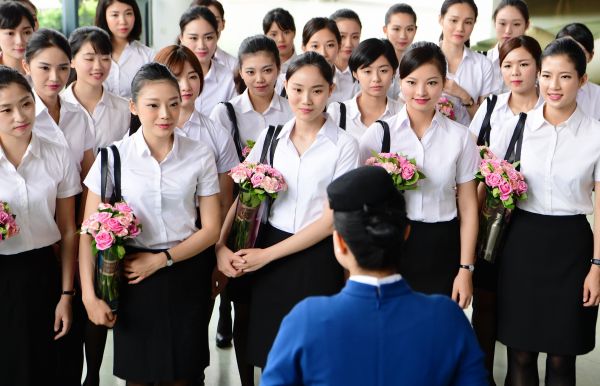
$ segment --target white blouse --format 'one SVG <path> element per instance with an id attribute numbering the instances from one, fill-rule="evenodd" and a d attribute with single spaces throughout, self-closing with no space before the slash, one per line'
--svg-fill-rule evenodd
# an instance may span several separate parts
<path id="1" fill-rule="evenodd" d="M 579 90 L 577 96 L 577 103 L 582 112 L 596 120 L 600 120 L 600 86 L 588 80 Z"/>
<path id="2" fill-rule="evenodd" d="M 165 249 L 173 247 L 193 234 L 197 229 L 195 225 L 197 196 L 209 196 L 219 193 L 218 177 L 212 152 L 205 144 L 178 134 L 174 135 L 173 147 L 164 160 L 160 163 L 153 158 L 140 128 L 136 133 L 116 143 L 121 157 L 121 185 L 123 198 L 132 208 L 143 227 L 141 234 L 131 241 L 131 245 L 151 249 Z M 98 155 L 84 183 L 96 195 L 101 195 L 101 163 Z M 109 185 L 107 189 L 107 196 L 112 191 L 113 171 L 112 151 L 108 151 Z"/>
<path id="3" fill-rule="evenodd" d="M 128 99 L 131 98 L 131 84 L 134 77 L 143 64 L 153 62 L 155 54 L 153 50 L 138 41 L 131 41 L 124 49 L 119 58 L 118 63 L 113 60 L 111 62 L 111 68 L 108 76 L 104 83 L 105 88 L 109 91 L 115 94 Z"/>
<path id="4" fill-rule="evenodd" d="M 29 145 L 17 169 L 6 157 L 4 151 L 0 145 L 0 173 L 2 180 L 0 187 L 0 200 L 8 203 L 20 229 L 20 233 L 12 238 L 0 242 L 0 255 L 11 255 L 48 246 L 60 240 L 61 236 L 55 220 L 56 200 L 73 196 L 81 192 L 80 178 L 73 160 L 65 146 L 37 135 L 34 130 Z"/>
<path id="5" fill-rule="evenodd" d="M 392 83 L 387 93 L 388 98 L 401 101 L 401 82 L 399 73 L 399 69 L 397 69 L 392 79 Z"/>
<path id="6" fill-rule="evenodd" d="M 335 70 L 334 75 L 334 80 L 335 88 L 330 98 L 329 97 L 329 102 L 340 102 L 348 100 L 354 97 L 360 90 L 360 84 L 356 81 L 354 81 L 352 74 L 348 66 L 344 71 L 340 71 L 337 67 L 334 67 Z"/>
<path id="7" fill-rule="evenodd" d="M 455 74 L 447 72 L 447 79 L 452 79 L 461 87 L 476 101 L 482 96 L 486 96 L 494 92 L 493 81 L 492 64 L 485 56 L 470 50 L 466 46 L 463 51 L 463 57 Z M 471 119 L 466 109 L 459 98 L 444 94 L 450 99 L 453 104 L 457 122 L 467 126 L 470 124 Z"/>
<path id="8" fill-rule="evenodd" d="M 237 58 L 223 50 L 218 46 L 214 55 L 214 60 L 218 63 L 224 66 L 229 69 L 232 73 L 236 71 L 238 64 Z"/>
<path id="9" fill-rule="evenodd" d="M 177 131 L 181 134 L 187 137 L 201 142 L 206 145 L 212 152 L 215 160 L 218 173 L 226 173 L 239 164 L 239 159 L 231 136 L 224 130 L 215 126 L 212 120 L 194 110 L 188 121 Z"/>
<path id="10" fill-rule="evenodd" d="M 286 73 L 289 66 L 294 59 L 298 56 L 295 51 L 294 51 L 292 55 L 289 59 L 282 63 L 281 64 L 280 74 L 284 74 Z"/>
<path id="11" fill-rule="evenodd" d="M 514 114 L 508 104 L 511 92 L 507 92 L 497 96 L 497 100 L 490 118 L 490 125 L 491 129 L 490 136 L 490 142 L 488 146 L 497 157 L 503 158 L 507 150 L 515 128 L 519 120 L 519 114 Z M 469 127 L 469 129 L 476 139 L 478 137 L 487 111 L 488 98 L 481 105 L 477 111 Z M 534 109 L 542 105 L 544 101 L 540 95 Z"/>
<path id="12" fill-rule="evenodd" d="M 92 115 L 80 104 L 73 92 L 73 83 L 61 93 L 61 97 L 68 102 L 79 106 L 86 116 L 91 132 L 95 139 L 94 148 L 94 155 L 99 148 L 105 147 L 118 140 L 122 139 L 129 130 L 131 115 L 129 107 L 129 101 L 110 92 L 105 89 L 100 100 L 97 104 Z"/>
<path id="13" fill-rule="evenodd" d="M 356 101 L 361 94 L 360 92 L 351 99 L 344 102 L 346 109 L 346 131 L 352 135 L 358 140 L 366 131 L 368 127 L 361 121 L 361 114 Z M 401 102 L 388 98 L 387 99 L 386 109 L 383 114 L 377 119 L 382 120 L 389 119 L 400 111 L 403 105 Z M 336 121 L 339 126 L 341 113 L 340 110 L 340 103 L 334 102 L 329 104 L 327 111 L 335 123 Z"/>
<path id="14" fill-rule="evenodd" d="M 505 84 L 503 78 L 499 61 L 499 49 L 498 44 L 491 49 L 486 52 L 486 56 L 491 63 L 492 67 L 492 74 L 493 78 L 492 83 L 492 93 L 497 95 L 503 93 L 510 91 L 509 89 Z"/>
<path id="15" fill-rule="evenodd" d="M 473 180 L 477 171 L 480 159 L 478 150 L 473 137 L 466 127 L 445 117 L 440 113 L 436 111 L 430 127 L 426 131 L 420 142 L 410 125 L 410 121 L 404 106 L 399 113 L 387 121 L 390 128 L 390 151 L 399 153 L 416 160 L 417 168 L 425 174 L 426 178 L 418 182 L 418 189 L 405 192 L 408 219 L 430 223 L 445 221 L 449 221 L 457 217 L 456 193 L 455 186 Z M 380 152 L 383 136 L 383 129 L 380 123 L 374 123 L 360 139 L 360 160 L 362 165 L 372 155 L 372 151 Z"/>
<path id="16" fill-rule="evenodd" d="M 547 215 L 564 215 L 589 214 L 593 212 L 592 192 L 596 181 L 600 182 L 600 122 L 587 116 L 578 107 L 567 121 L 557 126 L 552 125 L 543 118 L 543 105 L 528 114 L 524 132 L 521 156 L 521 170 L 529 187 L 526 201 L 518 201 L 517 206 L 526 211 Z"/>
<path id="17" fill-rule="evenodd" d="M 273 166 L 282 173 L 288 186 L 287 191 L 279 193 L 271 208 L 269 220 L 270 224 L 283 231 L 290 233 L 296 233 L 319 218 L 322 214 L 326 198 L 326 188 L 332 180 L 357 167 L 358 155 L 358 144 L 353 137 L 338 127 L 334 121 L 328 118 L 318 133 L 316 138 L 309 148 L 300 156 L 290 138 L 291 133 L 295 126 L 295 117 L 284 125 L 278 137 L 279 141 L 274 154 Z M 259 136 L 256 144 L 246 160 L 252 162 L 259 162 L 267 130 L 264 130 Z"/>
<path id="18" fill-rule="evenodd" d="M 286 98 L 282 97 L 275 93 L 268 108 L 262 114 L 255 111 L 248 94 L 248 88 L 240 95 L 235 97 L 229 101 L 234 109 L 238 125 L 240 138 L 242 147 L 246 145 L 247 141 L 251 140 L 255 141 L 260 133 L 270 125 L 276 126 L 287 122 L 294 116 Z M 215 106 L 210 117 L 217 125 L 233 135 L 233 125 L 228 115 L 226 106 L 220 103 Z"/>
<path id="19" fill-rule="evenodd" d="M 66 145 L 70 150 L 72 156 L 76 163 L 77 171 L 81 173 L 81 166 L 85 151 L 93 149 L 94 145 L 94 137 L 90 129 L 86 115 L 79 106 L 68 102 L 61 97 L 60 104 L 60 116 L 58 126 L 50 115 L 47 108 L 40 98 L 34 92 L 36 103 L 36 121 L 33 130 L 40 136 L 62 145 Z"/>
<path id="20" fill-rule="evenodd" d="M 195 107 L 202 115 L 209 116 L 212 110 L 218 103 L 230 100 L 237 95 L 235 88 L 233 74 L 228 68 L 212 60 L 211 67 L 208 72 L 204 77 L 204 83 L 202 91 L 195 102 Z"/>

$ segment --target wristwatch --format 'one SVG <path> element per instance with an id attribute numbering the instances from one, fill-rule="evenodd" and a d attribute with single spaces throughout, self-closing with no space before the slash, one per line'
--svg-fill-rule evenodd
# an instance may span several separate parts
<path id="1" fill-rule="evenodd" d="M 462 103 L 462 100 L 461 102 L 464 107 L 472 107 L 475 103 L 474 99 L 471 97 L 470 96 L 468 103 Z"/>
<path id="2" fill-rule="evenodd" d="M 169 250 L 165 250 L 164 252 L 167 258 L 166 266 L 168 267 L 172 266 L 174 262 L 172 258 L 172 257 L 168 251 Z"/>
<path id="3" fill-rule="evenodd" d="M 460 268 L 469 270 L 470 272 L 474 272 L 475 268 L 474 264 L 460 264 Z"/>

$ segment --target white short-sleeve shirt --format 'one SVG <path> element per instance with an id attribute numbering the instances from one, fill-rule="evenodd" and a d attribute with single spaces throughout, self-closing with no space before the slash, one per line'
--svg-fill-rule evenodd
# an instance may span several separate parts
<path id="1" fill-rule="evenodd" d="M 97 151 L 97 149 L 108 146 L 115 141 L 122 139 L 129 130 L 131 115 L 129 107 L 129 103 L 126 99 L 112 93 L 104 89 L 102 96 L 91 115 L 88 112 L 80 103 L 73 92 L 73 83 L 61 93 L 61 97 L 65 100 L 73 104 L 78 105 L 87 117 L 89 127 L 94 137 L 94 155 Z"/>
<path id="2" fill-rule="evenodd" d="M 358 144 L 353 137 L 341 129 L 337 125 L 332 119 L 328 117 L 310 147 L 300 157 L 290 137 L 291 133 L 295 126 L 295 119 L 291 120 L 284 125 L 278 137 L 279 141 L 274 154 L 273 166 L 282 173 L 288 186 L 287 191 L 279 193 L 272 206 L 269 221 L 272 226 L 289 233 L 296 233 L 319 218 L 322 214 L 326 198 L 326 188 L 331 181 L 350 170 L 357 168 L 358 154 Z M 267 131 L 265 129 L 259 136 L 256 144 L 246 160 L 251 162 L 259 161 Z"/>
<path id="3" fill-rule="evenodd" d="M 400 100 L 401 88 L 399 69 L 397 69 L 392 79 L 392 83 L 387 93 L 388 98 L 390 98 L 396 100 Z"/>
<path id="4" fill-rule="evenodd" d="M 211 67 L 208 72 L 204 77 L 204 83 L 202 91 L 195 102 L 195 108 L 202 114 L 206 116 L 210 116 L 211 111 L 218 103 L 230 100 L 237 95 L 235 88 L 233 74 L 228 68 L 212 60 Z"/>
<path id="5" fill-rule="evenodd" d="M 151 249 L 165 249 L 173 247 L 193 234 L 197 229 L 195 225 L 197 196 L 209 196 L 219 193 L 218 177 L 212 151 L 203 143 L 175 133 L 172 149 L 161 163 L 152 157 L 143 135 L 143 128 L 117 143 L 121 159 L 121 185 L 123 199 L 130 205 L 143 227 L 141 234 L 136 238 L 131 240 L 131 245 Z M 84 183 L 95 194 L 100 195 L 101 183 L 101 163 L 98 155 Z M 112 152 L 108 151 L 109 185 L 107 195 L 112 191 L 113 171 Z"/>
<path id="6" fill-rule="evenodd" d="M 284 74 L 286 73 L 288 68 L 291 63 L 297 56 L 296 52 L 294 51 L 290 58 L 281 64 L 280 74 Z"/>
<path id="7" fill-rule="evenodd" d="M 29 145 L 17 169 L 7 158 L 0 145 L 0 173 L 2 180 L 0 184 L 0 200 L 8 203 L 20 229 L 19 234 L 12 238 L 0 242 L 0 255 L 10 255 L 44 247 L 59 241 L 61 237 L 60 232 L 55 220 L 56 200 L 73 196 L 81 192 L 80 178 L 76 167 L 67 147 L 39 136 L 34 131 Z"/>
<path id="8" fill-rule="evenodd" d="M 503 158 L 508 148 L 514 130 L 519 120 L 519 114 L 514 114 L 508 104 L 511 92 L 507 92 L 497 96 L 496 103 L 490 117 L 490 142 L 488 146 L 497 157 Z M 481 105 L 477 111 L 470 124 L 469 129 L 476 138 L 478 137 L 487 112 L 488 103 L 489 97 Z M 542 105 L 544 101 L 540 95 L 534 109 Z"/>
<path id="9" fill-rule="evenodd" d="M 498 44 L 486 52 L 486 57 L 490 60 L 492 67 L 492 74 L 493 78 L 492 83 L 492 94 L 498 94 L 509 92 L 509 88 L 505 84 L 503 78 L 499 61 L 499 49 Z"/>
<path id="10" fill-rule="evenodd" d="M 448 72 L 446 77 L 453 80 L 461 87 L 476 101 L 481 97 L 491 94 L 494 90 L 492 65 L 486 56 L 472 51 L 468 48 L 464 47 L 462 60 L 455 74 Z M 457 122 L 467 126 L 470 124 L 471 119 L 466 109 L 462 104 L 460 99 L 449 95 L 446 95 L 454 105 Z"/>
<path id="11" fill-rule="evenodd" d="M 262 113 L 255 111 L 248 94 L 247 88 L 241 95 L 235 97 L 229 101 L 234 109 L 239 130 L 241 149 L 245 146 L 248 140 L 255 141 L 260 133 L 267 127 L 271 125 L 275 126 L 284 124 L 290 120 L 293 116 L 291 109 L 287 100 L 275 93 L 268 108 Z M 209 117 L 219 126 L 233 135 L 233 125 L 228 115 L 226 105 L 219 103 L 215 107 Z"/>
<path id="12" fill-rule="evenodd" d="M 188 121 L 184 124 L 182 128 L 178 129 L 181 134 L 189 138 L 203 142 L 213 153 L 218 173 L 226 173 L 239 164 L 239 159 L 231 135 L 223 129 L 216 127 L 213 121 L 194 110 Z"/>
<path id="13" fill-rule="evenodd" d="M 600 180 L 600 123 L 586 115 L 578 107 L 567 121 L 557 126 L 552 125 L 543 118 L 543 105 L 528 114 L 524 132 L 521 155 L 521 170 L 529 187 L 527 200 L 517 202 L 517 207 L 530 212 L 547 215 L 562 215 L 591 214 L 593 210 L 592 192 L 595 182 Z"/>
<path id="14" fill-rule="evenodd" d="M 131 98 L 131 83 L 135 75 L 142 66 L 153 61 L 155 55 L 154 50 L 137 41 L 131 41 L 124 49 L 119 58 L 118 63 L 113 60 L 111 62 L 111 68 L 108 76 L 104 83 L 105 88 L 109 91 L 115 94 L 128 99 Z"/>
<path id="15" fill-rule="evenodd" d="M 577 96 L 577 103 L 582 112 L 596 120 L 600 120 L 600 86 L 588 80 L 579 90 Z"/>
<path id="16" fill-rule="evenodd" d="M 399 153 L 416 160 L 417 168 L 425 174 L 426 178 L 418 182 L 418 189 L 405 192 L 408 219 L 430 223 L 453 220 L 457 216 L 456 193 L 455 189 L 457 185 L 468 182 L 474 179 L 478 168 L 480 156 L 474 139 L 466 127 L 445 117 L 440 113 L 436 111 L 430 127 L 426 131 L 420 142 L 410 125 L 410 121 L 404 106 L 399 113 L 387 121 L 390 128 L 390 151 Z M 372 155 L 372 151 L 380 153 L 383 136 L 383 129 L 380 123 L 374 123 L 360 139 L 361 165 Z"/>
<path id="17" fill-rule="evenodd" d="M 238 60 L 232 55 L 223 50 L 218 46 L 214 55 L 214 60 L 218 63 L 224 66 L 229 69 L 232 73 L 236 71 L 238 64 Z"/>
<path id="18" fill-rule="evenodd" d="M 343 72 L 336 67 L 334 67 L 334 80 L 335 88 L 330 98 L 329 97 L 329 102 L 340 102 L 348 100 L 354 97 L 360 90 L 360 84 L 356 81 L 354 81 L 352 74 L 348 66 Z"/>
<path id="19" fill-rule="evenodd" d="M 283 90 L 287 71 L 291 63 L 297 56 L 298 55 L 294 52 L 290 58 L 281 64 L 280 74 L 279 75 L 276 82 L 275 88 L 275 92 L 279 95 L 281 95 Z"/>
<path id="20" fill-rule="evenodd" d="M 50 115 L 47 108 L 40 98 L 34 92 L 36 103 L 36 122 L 33 130 L 40 136 L 55 142 L 59 144 L 68 146 L 72 156 L 76 163 L 78 172 L 81 172 L 81 166 L 83 159 L 84 152 L 94 148 L 94 137 L 90 129 L 86 115 L 79 106 L 66 101 L 61 96 L 60 105 L 60 116 L 58 126 Z"/>
<path id="21" fill-rule="evenodd" d="M 349 100 L 343 102 L 346 107 L 346 131 L 352 135 L 358 140 L 366 131 L 368 127 L 361 121 L 361 114 L 357 104 L 357 100 L 361 94 L 360 91 L 356 96 Z M 381 120 L 385 120 L 390 118 L 399 112 L 403 105 L 403 104 L 398 101 L 388 98 L 387 99 L 386 109 L 383 114 L 377 119 Z M 340 108 L 340 103 L 335 102 L 328 105 L 327 112 L 339 126 L 341 113 Z"/>

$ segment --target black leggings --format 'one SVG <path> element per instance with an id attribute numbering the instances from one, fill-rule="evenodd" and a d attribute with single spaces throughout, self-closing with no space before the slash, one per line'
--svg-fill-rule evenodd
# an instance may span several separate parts
<path id="1" fill-rule="evenodd" d="M 535 352 L 520 351 L 509 347 L 508 352 L 508 372 L 505 385 L 516 386 L 539 386 L 539 377 L 537 363 L 539 353 Z M 576 375 L 575 368 L 576 356 L 569 356 L 548 354 L 546 361 L 546 369 L 545 386 L 575 386 L 576 382 Z"/>

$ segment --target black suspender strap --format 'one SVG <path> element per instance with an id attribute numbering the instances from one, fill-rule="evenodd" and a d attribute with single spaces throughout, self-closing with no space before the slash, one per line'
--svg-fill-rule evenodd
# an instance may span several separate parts
<path id="1" fill-rule="evenodd" d="M 242 154 L 243 146 L 241 143 L 238 123 L 237 120 L 234 108 L 230 102 L 221 102 L 226 108 L 228 116 L 232 124 L 232 135 L 237 154 L 240 162 L 243 162 L 244 158 Z"/>
<path id="2" fill-rule="evenodd" d="M 341 128 L 344 130 L 346 130 L 346 105 L 342 102 L 338 102 L 339 104 L 340 115 L 339 126 Z"/>
<path id="3" fill-rule="evenodd" d="M 114 203 L 122 200 L 121 189 L 121 165 L 119 151 L 115 145 L 111 145 L 110 148 L 113 154 L 113 173 L 114 181 L 113 192 L 109 200 L 107 200 L 106 189 L 107 191 L 108 173 L 108 153 L 107 148 L 100 149 L 101 165 L 101 201 L 104 202 Z"/>
<path id="4" fill-rule="evenodd" d="M 114 180 L 113 197 L 113 202 L 117 202 L 122 200 L 121 187 L 121 164 L 120 155 L 118 149 L 115 145 L 111 145 L 110 147 L 113 153 L 114 168 L 113 170 Z"/>
<path id="5" fill-rule="evenodd" d="M 383 135 L 381 151 L 383 153 L 389 153 L 390 151 L 390 130 L 389 126 L 386 121 L 380 120 L 375 121 L 379 123 L 380 123 L 383 129 Z"/>
<path id="6" fill-rule="evenodd" d="M 519 119 L 517 124 L 514 130 L 506 153 L 504 159 L 511 163 L 520 161 L 521 151 L 523 138 L 524 128 L 527 116 L 527 114 L 523 112 L 519 114 Z M 519 164 L 516 169 L 519 170 L 520 168 Z"/>
<path id="7" fill-rule="evenodd" d="M 100 152 L 101 162 L 101 200 L 102 202 L 106 202 L 106 193 L 108 173 L 108 163 L 107 150 L 106 148 L 102 148 L 98 151 Z"/>
<path id="8" fill-rule="evenodd" d="M 484 146 L 489 145 L 490 141 L 491 126 L 490 123 L 491 115 L 494 109 L 495 105 L 497 101 L 497 95 L 492 95 L 487 98 L 487 107 L 486 114 L 482 123 L 479 133 L 477 141 L 477 146 Z"/>
<path id="9" fill-rule="evenodd" d="M 282 87 L 282 89 L 280 93 L 280 96 L 286 98 L 287 100 L 287 95 L 285 87 Z"/>
<path id="10" fill-rule="evenodd" d="M 274 155 L 279 139 L 277 138 L 282 129 L 283 125 L 274 126 L 270 125 L 268 128 L 267 134 L 264 141 L 261 154 L 260 163 L 266 163 L 272 165 L 273 163 Z M 267 151 L 269 155 L 269 159 L 267 161 Z"/>

